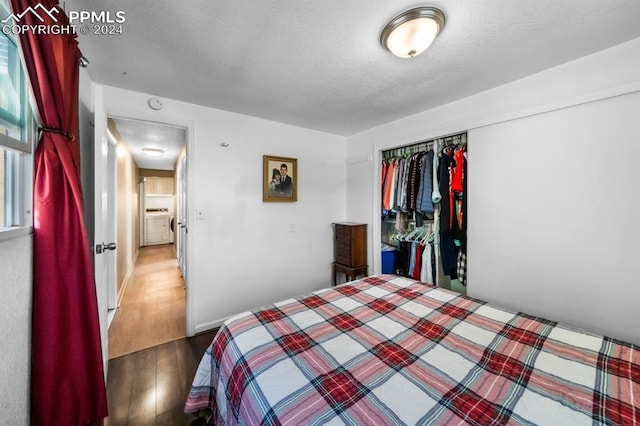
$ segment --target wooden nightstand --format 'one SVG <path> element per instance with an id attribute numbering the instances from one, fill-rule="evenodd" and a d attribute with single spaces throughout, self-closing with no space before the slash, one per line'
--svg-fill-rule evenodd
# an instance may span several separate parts
<path id="1" fill-rule="evenodd" d="M 337 281 L 336 276 L 338 272 L 345 274 L 347 279 L 354 280 L 361 276 L 368 276 L 367 253 L 367 225 L 358 223 L 345 222 L 343 223 L 334 223 L 334 261 L 332 265 L 332 283 L 335 287 Z"/>

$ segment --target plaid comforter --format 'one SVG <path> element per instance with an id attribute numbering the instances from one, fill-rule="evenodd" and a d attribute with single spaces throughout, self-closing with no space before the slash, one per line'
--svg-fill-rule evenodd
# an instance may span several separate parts
<path id="1" fill-rule="evenodd" d="M 409 279 L 390 275 L 381 275 L 285 301 L 229 319 L 218 332 L 200 364 L 185 406 L 187 413 L 210 408 L 218 424 L 270 425 L 345 424 L 359 425 L 412 424 L 559 424 L 640 424 L 640 347 L 616 340 L 572 330 L 550 321 L 496 308 L 483 302 Z"/>

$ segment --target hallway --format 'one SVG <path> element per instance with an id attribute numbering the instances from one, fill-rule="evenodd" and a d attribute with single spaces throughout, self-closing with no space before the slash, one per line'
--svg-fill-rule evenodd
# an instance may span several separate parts
<path id="1" fill-rule="evenodd" d="M 115 358 L 185 337 L 185 287 L 175 258 L 173 245 L 141 247 L 138 256 L 132 276 L 123 296 L 118 310 L 109 330 L 109 359 Z"/>

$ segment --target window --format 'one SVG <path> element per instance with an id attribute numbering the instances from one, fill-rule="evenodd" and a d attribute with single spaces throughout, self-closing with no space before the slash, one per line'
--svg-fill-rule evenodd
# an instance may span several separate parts
<path id="1" fill-rule="evenodd" d="M 12 235 L 16 229 L 29 227 L 31 223 L 32 147 L 37 131 L 37 127 L 31 107 L 29 89 L 26 75 L 23 69 L 15 36 L 2 33 L 0 37 L 0 240 Z M 7 0 L 0 0 L 0 21 L 9 16 Z"/>

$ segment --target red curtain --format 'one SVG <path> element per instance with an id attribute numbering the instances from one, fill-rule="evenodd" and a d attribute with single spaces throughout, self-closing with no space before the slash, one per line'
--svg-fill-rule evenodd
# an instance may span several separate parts
<path id="1" fill-rule="evenodd" d="M 35 425 L 83 425 L 100 423 L 107 414 L 107 407 L 95 282 L 87 234 L 83 217 L 83 206 L 79 170 L 79 130 L 78 115 L 79 61 L 81 54 L 74 34 L 38 34 L 28 31 L 19 36 L 43 131 L 35 151 L 34 200 L 34 253 L 31 383 L 31 423 Z M 56 24 L 48 16 L 46 25 L 68 25 L 67 18 L 56 0 L 11 0 L 13 11 L 19 13 L 40 4 L 49 9 L 57 7 Z M 42 25 L 31 13 L 26 13 L 19 24 Z"/>

